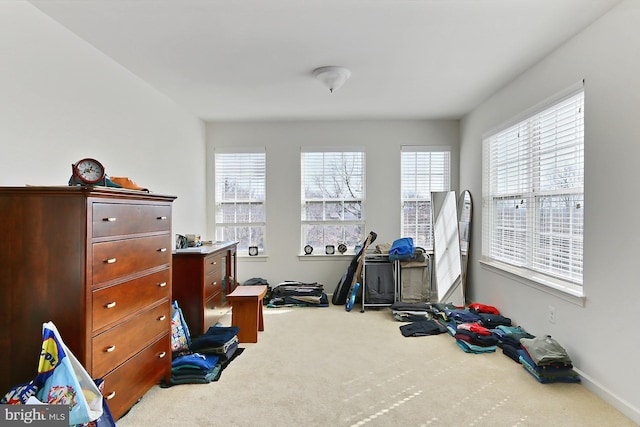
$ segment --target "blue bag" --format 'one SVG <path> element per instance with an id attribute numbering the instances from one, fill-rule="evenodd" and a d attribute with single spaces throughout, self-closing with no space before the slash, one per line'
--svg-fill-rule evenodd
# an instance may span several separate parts
<path id="1" fill-rule="evenodd" d="M 389 251 L 389 261 L 401 260 L 405 260 L 413 258 L 415 249 L 413 239 L 410 237 L 404 237 L 394 241 Z"/>

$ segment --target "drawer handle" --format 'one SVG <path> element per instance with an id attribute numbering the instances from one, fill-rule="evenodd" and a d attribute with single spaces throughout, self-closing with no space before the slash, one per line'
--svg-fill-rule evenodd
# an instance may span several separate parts
<path id="1" fill-rule="evenodd" d="M 109 395 L 108 395 L 104 397 L 106 400 L 110 400 L 114 398 L 116 394 L 116 391 L 111 392 Z"/>
<path id="2" fill-rule="evenodd" d="M 117 218 L 115 217 L 107 217 L 103 218 L 103 221 L 108 222 L 116 222 L 117 220 Z"/>
<path id="3" fill-rule="evenodd" d="M 164 358 L 166 356 L 166 352 L 162 351 L 164 352 L 158 353 L 157 357 L 160 359 Z"/>
<path id="4" fill-rule="evenodd" d="M 217 261 L 213 261 L 212 263 L 211 261 L 211 265 L 216 265 L 217 263 Z"/>
<path id="5" fill-rule="evenodd" d="M 165 287 L 167 286 L 167 282 L 162 282 L 157 285 L 160 287 Z"/>
<path id="6" fill-rule="evenodd" d="M 112 302 L 111 302 L 105 305 L 105 308 L 110 309 L 116 307 L 117 303 L 114 301 Z"/>
<path id="7" fill-rule="evenodd" d="M 117 259 L 115 258 L 110 258 L 104 261 L 107 264 L 112 264 L 116 263 Z"/>
<path id="8" fill-rule="evenodd" d="M 115 345 L 112 345 L 110 346 L 105 349 L 105 352 L 110 353 L 114 351 L 115 351 L 116 347 Z"/>
<path id="9" fill-rule="evenodd" d="M 167 218 L 167 216 L 161 216 L 157 217 L 157 220 L 166 220 Z"/>
<path id="10" fill-rule="evenodd" d="M 217 284 L 217 281 L 214 281 L 210 283 L 213 287 L 214 286 Z"/>
<path id="11" fill-rule="evenodd" d="M 166 316 L 164 315 L 160 315 L 162 316 L 159 316 L 157 320 L 160 321 L 164 321 L 166 318 Z"/>
<path id="12" fill-rule="evenodd" d="M 157 250 L 160 252 L 165 252 L 168 250 L 166 249 L 168 248 L 164 247 Z"/>

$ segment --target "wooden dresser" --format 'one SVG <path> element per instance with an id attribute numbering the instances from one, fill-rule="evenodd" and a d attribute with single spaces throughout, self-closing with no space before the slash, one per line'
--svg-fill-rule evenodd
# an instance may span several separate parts
<path id="1" fill-rule="evenodd" d="M 173 299 L 177 301 L 183 312 L 188 327 L 194 337 L 203 333 L 216 322 L 216 317 L 207 315 L 207 310 L 215 310 L 228 306 L 226 296 L 236 288 L 236 260 L 237 242 L 222 242 L 207 246 L 177 250 L 173 253 Z"/>
<path id="2" fill-rule="evenodd" d="M 4 326 L 0 338 L 0 393 L 35 377 L 42 340 L 42 323 L 53 320 L 66 343 L 93 378 L 105 378 L 104 394 L 114 418 L 118 419 L 152 387 L 171 372 L 170 322 L 172 242 L 171 219 L 173 197 L 137 191 L 99 187 L 0 187 L 0 235 L 4 239 L 0 249 L 0 323 Z"/>

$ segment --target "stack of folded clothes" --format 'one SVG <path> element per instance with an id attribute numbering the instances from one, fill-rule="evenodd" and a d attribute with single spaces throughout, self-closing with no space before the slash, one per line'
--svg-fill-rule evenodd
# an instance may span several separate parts
<path id="1" fill-rule="evenodd" d="M 238 348 L 238 339 L 237 335 L 239 331 L 239 327 L 235 326 L 213 326 L 208 328 L 205 334 L 201 335 L 192 341 L 190 348 L 191 352 L 218 356 L 221 361 L 230 360 Z"/>
<path id="2" fill-rule="evenodd" d="M 311 283 L 306 283 L 295 281 L 284 281 L 273 289 L 268 305 L 268 307 L 296 306 L 313 307 L 329 307 L 328 298 L 323 289 L 323 285 L 315 282 Z"/>
<path id="3" fill-rule="evenodd" d="M 481 319 L 480 315 L 467 309 L 459 308 L 453 309 L 444 309 L 443 311 L 445 319 L 450 322 L 455 322 L 456 324 L 469 323 L 478 323 Z M 439 315 L 442 317 L 442 314 Z"/>
<path id="4" fill-rule="evenodd" d="M 172 360 L 172 372 L 170 382 L 171 385 L 184 384 L 205 384 L 211 382 L 217 376 L 222 366 L 218 363 L 219 357 L 215 355 L 207 355 L 196 353 L 178 356 Z"/>
<path id="5" fill-rule="evenodd" d="M 393 303 L 390 307 L 393 316 L 396 320 L 404 322 L 412 322 L 432 319 L 431 309 L 432 310 L 431 304 L 427 302 L 404 302 L 398 301 Z"/>
<path id="6" fill-rule="evenodd" d="M 581 382 L 578 374 L 573 370 L 572 361 L 564 348 L 554 339 L 549 335 L 531 338 L 522 338 L 520 341 L 522 348 L 520 351 L 520 362 L 528 373 L 529 373 L 541 383 L 566 382 Z"/>
<path id="7" fill-rule="evenodd" d="M 495 352 L 497 346 L 498 340 L 488 329 L 478 323 L 462 323 L 455 325 L 449 325 L 448 328 L 451 334 L 451 329 L 449 328 L 455 327 L 455 332 L 454 337 L 456 340 L 456 344 L 464 351 L 468 353 L 482 353 Z"/>
<path id="8" fill-rule="evenodd" d="M 452 310 L 458 308 L 454 305 L 449 303 L 432 303 L 430 309 L 433 318 L 436 319 L 445 325 L 449 320 L 445 314 L 445 310 Z"/>
<path id="9" fill-rule="evenodd" d="M 532 334 L 528 333 L 525 329 L 520 326 L 511 326 L 499 325 L 490 331 L 498 338 L 498 346 L 502 349 L 504 354 L 519 364 L 520 352 L 521 346 L 520 339 L 525 338 L 536 338 Z"/>
<path id="10" fill-rule="evenodd" d="M 479 323 L 488 328 L 495 328 L 500 325 L 507 326 L 511 326 L 512 322 L 510 318 L 505 317 L 501 315 L 497 308 L 489 305 L 478 303 L 473 303 L 469 305 L 468 310 L 473 313 L 479 316 Z"/>

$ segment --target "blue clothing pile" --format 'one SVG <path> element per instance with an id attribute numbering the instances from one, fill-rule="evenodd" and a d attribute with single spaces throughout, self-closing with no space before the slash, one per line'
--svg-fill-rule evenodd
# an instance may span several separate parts
<path id="1" fill-rule="evenodd" d="M 242 349 L 238 347 L 239 342 L 237 335 L 240 329 L 235 326 L 226 327 L 217 325 L 209 328 L 206 333 L 194 339 L 189 346 L 189 353 L 174 356 L 172 363 L 172 375 L 167 385 L 207 383 L 217 380 L 225 367 L 233 358 L 241 353 Z"/>
<path id="2" fill-rule="evenodd" d="M 193 340 L 189 348 L 193 352 L 218 355 L 224 360 L 231 358 L 238 347 L 238 340 L 237 335 L 239 331 L 239 327 L 235 326 L 226 327 L 222 326 L 213 326 L 208 329 L 206 333 Z"/>
<path id="3" fill-rule="evenodd" d="M 214 355 L 207 355 L 196 353 L 176 357 L 172 362 L 172 372 L 170 384 L 174 385 L 179 384 L 208 383 L 212 381 L 220 371 L 221 365 L 218 363 L 219 357 Z"/>

